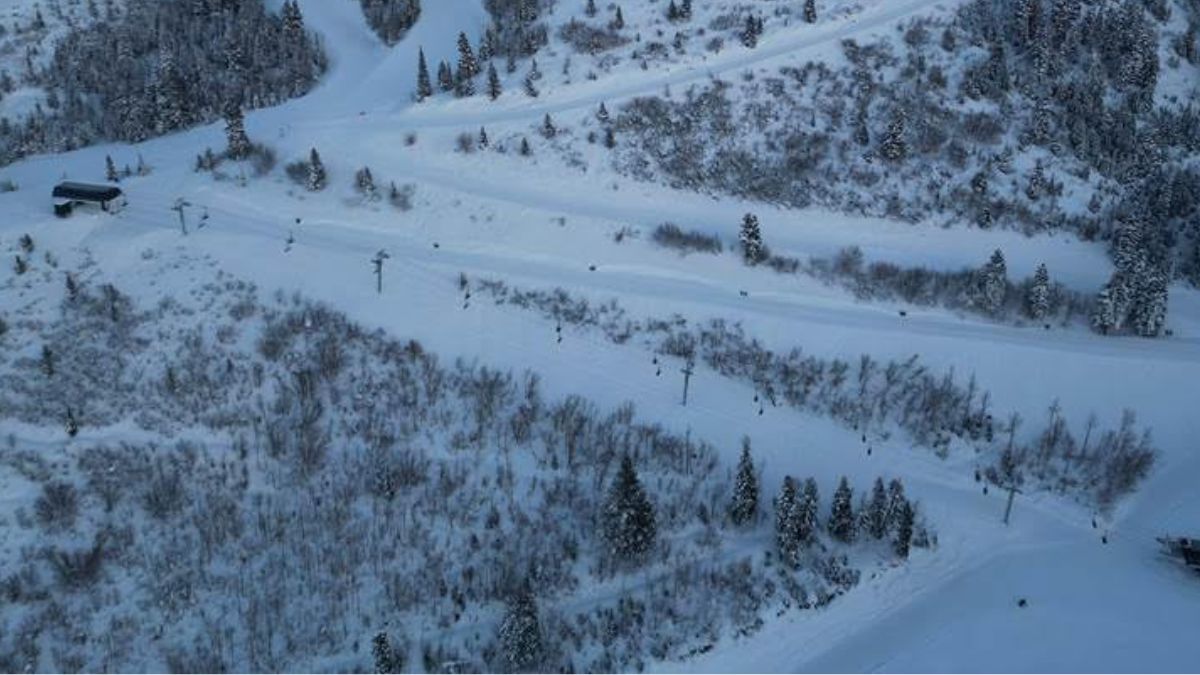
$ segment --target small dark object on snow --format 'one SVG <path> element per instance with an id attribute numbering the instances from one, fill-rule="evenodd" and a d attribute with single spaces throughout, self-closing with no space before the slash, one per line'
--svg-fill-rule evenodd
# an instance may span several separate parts
<path id="1" fill-rule="evenodd" d="M 900 310 L 899 312 L 899 316 L 902 317 L 907 317 L 908 314 L 906 310 Z"/>
<path id="2" fill-rule="evenodd" d="M 742 297 L 748 297 L 748 292 L 744 290 L 740 290 L 739 292 Z"/>
<path id="3" fill-rule="evenodd" d="M 1020 598 L 1017 603 L 1018 607 L 1023 608 L 1027 606 L 1027 600 L 1024 598 Z"/>
<path id="4" fill-rule="evenodd" d="M 597 268 L 596 265 L 589 265 L 589 271 L 593 271 L 592 272 L 596 271 Z"/>
<path id="5" fill-rule="evenodd" d="M 433 246 L 435 249 L 439 249 L 440 248 L 440 244 L 434 241 Z"/>
<path id="6" fill-rule="evenodd" d="M 1103 544 L 1107 545 L 1108 541 L 1107 533 L 1106 535 L 1102 535 L 1102 544 Z"/>

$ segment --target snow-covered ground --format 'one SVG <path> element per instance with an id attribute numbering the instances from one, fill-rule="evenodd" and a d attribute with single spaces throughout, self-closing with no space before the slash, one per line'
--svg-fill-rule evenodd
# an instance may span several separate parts
<path id="1" fill-rule="evenodd" d="M 418 46 L 432 61 L 452 58 L 457 32 L 477 33 L 487 17 L 476 0 L 427 1 L 421 19 L 404 41 L 388 50 L 369 32 L 353 2 L 300 0 L 307 24 L 323 35 L 333 63 L 324 83 L 311 95 L 246 117 L 250 136 L 275 147 L 285 163 L 319 148 L 330 171 L 331 188 L 311 195 L 276 174 L 241 185 L 192 171 L 195 154 L 225 144 L 221 128 L 212 126 L 129 146 L 102 146 L 24 161 L 0 171 L 21 190 L 0 195 L 0 244 L 12 259 L 18 235 L 29 233 L 43 251 L 89 252 L 126 293 L 153 298 L 167 285 L 181 295 L 206 278 L 153 277 L 167 259 L 209 256 L 233 276 L 325 301 L 371 327 L 419 340 L 439 354 L 540 372 L 550 394 L 581 393 L 605 406 L 635 400 L 642 416 L 715 443 L 733 465 L 742 434 L 751 436 L 771 494 L 785 474 L 817 476 L 826 483 L 846 474 L 862 484 L 878 475 L 902 475 L 938 530 L 940 548 L 862 585 L 826 609 L 771 619 L 755 636 L 724 640 L 708 655 L 654 666 L 669 671 L 1188 671 L 1200 664 L 1200 578 L 1158 555 L 1155 535 L 1200 531 L 1200 420 L 1195 413 L 1200 380 L 1200 293 L 1173 287 L 1170 324 L 1175 335 L 1162 339 L 1106 338 L 1081 331 L 1008 327 L 925 308 L 900 317 L 895 306 L 864 304 L 813 281 L 745 268 L 731 257 L 679 256 L 647 242 L 652 227 L 666 221 L 732 238 L 743 212 L 755 210 L 773 249 L 791 255 L 829 255 L 845 245 L 859 245 L 869 258 L 951 270 L 980 264 L 995 248 L 1004 248 L 1012 276 L 1027 276 L 1042 261 L 1071 289 L 1094 290 L 1112 270 L 1102 247 L 1061 235 L 1027 238 L 1012 232 L 914 225 L 807 210 L 789 210 L 640 184 L 591 164 L 586 171 L 566 165 L 544 146 L 536 130 L 548 112 L 579 136 L 597 105 L 773 61 L 832 55 L 841 39 L 882 31 L 912 13 L 940 11 L 953 3 L 876 1 L 812 27 L 801 23 L 773 31 L 754 52 L 734 45 L 700 60 L 547 88 L 539 100 L 522 97 L 515 78 L 495 105 L 483 98 L 410 103 Z M 647 352 L 573 329 L 556 345 L 553 325 L 515 309 L 478 301 L 463 310 L 458 273 L 539 288 L 561 287 L 599 301 L 613 298 L 642 315 L 734 319 L 767 345 L 831 358 L 920 356 L 931 367 L 975 374 L 997 410 L 1040 422 L 1056 398 L 1074 430 L 1093 412 L 1108 426 L 1128 407 L 1151 429 L 1162 454 L 1149 480 L 1094 530 L 1091 513 L 1060 497 L 1038 493 L 1018 496 L 1011 525 L 1001 525 L 1004 495 L 983 495 L 971 475 L 974 458 L 958 452 L 943 461 L 892 438 L 865 454 L 856 433 L 821 418 L 779 409 L 758 417 L 751 390 L 701 368 L 688 407 L 679 406 L 679 376 L 656 377 Z M 49 189 L 60 179 L 100 180 L 106 155 L 131 164 L 140 152 L 154 172 L 125 182 L 130 207 L 118 216 L 84 215 L 61 221 L 50 213 Z M 355 169 L 370 166 L 378 182 L 416 185 L 414 209 L 402 213 L 383 202 L 364 204 L 351 188 Z M 510 152 L 456 153 L 455 136 L 482 128 Z M 388 251 L 383 294 L 376 294 L 370 259 L 379 249 Z M 187 198 L 192 232 L 183 237 L 171 205 Z M 28 303 L 15 283 L 6 288 L 0 309 Z M 512 151 L 522 135 L 535 145 L 532 159 Z M 0 435 L 33 433 L 0 419 Z M 616 243 L 613 235 L 627 226 L 642 235 Z M 17 345 L 34 358 L 36 345 Z"/>

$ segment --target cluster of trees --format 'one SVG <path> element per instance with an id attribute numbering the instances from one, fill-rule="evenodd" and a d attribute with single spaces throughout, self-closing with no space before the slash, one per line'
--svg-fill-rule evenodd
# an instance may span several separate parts
<path id="1" fill-rule="evenodd" d="M 476 96 L 478 75 L 486 75 L 485 92 L 493 101 L 502 94 L 502 83 L 494 60 L 504 57 L 506 73 L 515 72 L 518 59 L 532 56 L 548 42 L 548 29 L 541 16 L 550 3 L 545 0 L 486 0 L 485 6 L 492 18 L 492 23 L 487 27 L 476 49 L 465 32 L 460 32 L 457 41 L 458 58 L 455 66 L 444 60 L 437 64 L 436 79 L 432 74 L 423 50 L 419 51 L 416 100 L 423 101 L 439 90 L 460 97 Z M 536 82 L 541 76 L 534 59 L 525 80 L 525 90 L 529 96 L 538 96 Z"/>
<path id="2" fill-rule="evenodd" d="M 326 68 L 326 57 L 317 39 L 306 30 L 298 3 L 286 1 L 279 16 L 266 11 L 261 0 L 198 0 L 186 3 L 131 0 L 123 11 L 106 20 L 70 32 L 57 43 L 51 64 L 34 74 L 34 83 L 48 90 L 47 102 L 20 121 L 0 120 L 0 164 L 36 152 L 69 150 L 101 140 L 138 141 L 222 117 L 230 104 L 245 108 L 268 106 L 309 91 Z"/>
<path id="3" fill-rule="evenodd" d="M 1200 150 L 1200 113 L 1193 104 L 1156 96 L 1162 42 L 1176 40 L 1179 22 L 1140 0 L 1096 4 L 1075 0 L 973 0 L 951 15 L 911 20 L 897 38 L 866 44 L 845 41 L 846 66 L 817 63 L 782 67 L 777 74 L 694 87 L 670 96 L 636 98 L 615 116 L 617 168 L 642 180 L 663 180 L 676 187 L 719 191 L 801 207 L 815 203 L 846 211 L 915 221 L 937 219 L 1035 231 L 1066 228 L 1087 239 L 1119 237 L 1120 223 L 1139 222 L 1141 240 L 1149 253 L 1144 280 L 1115 279 L 1108 295 L 1144 298 L 1142 316 L 1157 316 L 1166 283 L 1178 275 L 1200 281 L 1200 239 L 1192 224 L 1200 210 L 1200 171 L 1188 161 Z M 1106 322 L 1114 330 L 1140 322 L 1133 332 L 1155 335 L 1157 319 L 1123 320 L 1119 299 Z M 1174 10 L 1193 14 L 1188 32 L 1200 25 L 1196 3 L 1182 3 Z M 1090 202 L 1060 199 L 1066 184 L 1092 198 Z M 1194 72 L 1194 64 L 1181 60 L 1171 66 Z"/>
<path id="4" fill-rule="evenodd" d="M 1115 269 L 1110 280 L 1099 292 L 1092 315 L 1092 323 L 1097 331 L 1106 334 L 1127 330 L 1144 337 L 1156 337 L 1163 331 L 1167 312 L 1168 285 L 1171 279 L 1170 263 L 1156 259 L 1143 237 L 1143 226 L 1140 221 L 1132 220 L 1122 224 L 1117 232 L 1112 253 Z"/>
<path id="5" fill-rule="evenodd" d="M 964 383 L 951 371 L 938 376 L 917 358 L 880 362 L 865 354 L 856 362 L 807 356 L 798 348 L 785 353 L 768 349 L 737 325 L 720 319 L 693 325 L 678 317 L 633 318 L 614 300 L 597 305 L 558 289 L 550 291 L 514 289 L 501 282 L 486 281 L 477 285 L 499 302 L 534 311 L 557 323 L 568 323 L 601 331 L 607 339 L 622 344 L 639 337 L 659 355 L 705 364 L 720 375 L 752 384 L 760 411 L 766 405 L 785 405 L 825 415 L 864 433 L 875 427 L 900 427 L 914 443 L 946 456 L 953 444 L 976 448 L 984 465 L 1000 470 L 1014 482 L 1028 482 L 1036 487 L 1063 490 L 1081 501 L 1107 508 L 1134 489 L 1153 464 L 1156 453 L 1147 433 L 1135 435 L 1135 418 L 1130 414 L 1122 418 L 1120 429 L 1097 432 L 1093 420 L 1083 435 L 1138 441 L 1091 444 L 1087 452 L 1054 452 L 1054 461 L 1036 461 L 1045 455 L 1033 449 L 1042 441 L 1022 443 L 1016 434 L 1023 421 L 1017 414 L 1002 420 L 993 415 L 990 393 L 980 390 L 972 376 Z M 1065 438 L 1065 421 L 1054 415 L 1044 428 L 1024 435 L 1039 439 L 1052 427 L 1056 439 Z"/>
<path id="6" fill-rule="evenodd" d="M 421 11 L 421 5 L 420 0 L 360 0 L 363 12 L 368 23 L 384 42 L 390 45 L 398 42 L 419 19 Z"/>
<path id="7" fill-rule="evenodd" d="M 37 308 L 44 320 L 18 322 L 13 338 L 40 349 L 0 352 L 0 406 L 17 421 L 75 432 L 123 423 L 136 425 L 140 441 L 118 445 L 66 445 L 60 458 L 6 446 L 0 456 L 46 486 L 17 518 L 44 529 L 40 547 L 25 548 L 4 580 L 6 611 L 0 617 L 0 666 L 52 670 L 286 670 L 311 668 L 332 658 L 378 670 L 633 670 L 650 659 L 681 657 L 730 631 L 752 631 L 765 612 L 824 605 L 858 580 L 858 572 L 838 556 L 815 555 L 787 573 L 725 545 L 725 528 L 757 526 L 757 494 L 727 480 L 715 449 L 637 419 L 631 404 L 603 412 L 581 397 L 546 400 L 536 375 L 509 373 L 466 362 L 443 364 L 420 345 L 366 330 L 328 308 L 283 295 L 262 303 L 253 286 L 229 279 L 203 286 L 182 302 L 167 296 L 142 308 L 92 267 L 65 276 L 60 305 Z M 591 598 L 586 592 L 636 568 L 639 593 Z M 215 447 L 174 440 L 183 429 L 203 429 Z M 443 628 L 422 639 L 393 628 L 418 622 Z M 47 274 L 30 283 L 59 284 L 61 276 Z M 49 466 L 73 464 L 68 479 Z M 141 622 L 121 619 L 136 608 Z M 755 501 L 750 512 L 730 505 Z"/>
<path id="8" fill-rule="evenodd" d="M 856 511 L 854 506 L 853 490 L 844 476 L 834 492 L 824 529 L 833 540 L 848 544 L 860 539 L 888 542 L 898 557 L 907 558 L 918 532 L 916 506 L 906 498 L 902 482 L 894 478 L 885 489 L 883 478 L 876 479 L 869 498 L 865 496 Z M 810 477 L 801 484 L 791 476 L 787 476 L 775 501 L 775 530 L 780 559 L 791 565 L 799 564 L 815 543 L 821 528 L 819 488 L 815 480 Z M 922 529 L 917 542 L 927 546 L 929 534 Z"/>

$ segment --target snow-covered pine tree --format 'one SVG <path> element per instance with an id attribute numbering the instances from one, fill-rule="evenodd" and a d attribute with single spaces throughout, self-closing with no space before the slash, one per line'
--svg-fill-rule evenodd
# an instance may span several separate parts
<path id="1" fill-rule="evenodd" d="M 460 32 L 457 40 L 458 56 L 458 71 L 460 75 L 469 78 L 475 77 L 479 72 L 479 66 L 473 51 L 469 40 L 465 32 Z"/>
<path id="2" fill-rule="evenodd" d="M 608 111 L 604 102 L 601 102 L 597 111 L 597 119 L 602 123 L 606 123 L 610 120 L 610 116 Z"/>
<path id="3" fill-rule="evenodd" d="M 418 101 L 423 101 L 433 95 L 433 90 L 426 59 L 422 48 L 420 48 L 418 58 L 418 73 L 416 95 Z"/>
<path id="4" fill-rule="evenodd" d="M 907 502 L 903 485 L 897 477 L 889 482 L 888 491 L 887 525 L 888 531 L 894 531 L 898 523 L 902 505 Z"/>
<path id="5" fill-rule="evenodd" d="M 887 533 L 888 496 L 882 478 L 877 478 L 874 483 L 871 495 L 864 514 L 864 523 L 867 533 L 875 539 L 882 539 Z"/>
<path id="6" fill-rule="evenodd" d="M 1118 322 L 1112 284 L 1111 280 L 1101 288 L 1097 295 L 1090 319 L 1093 329 L 1103 335 L 1107 335 L 1118 327 Z"/>
<path id="7" fill-rule="evenodd" d="M 681 17 L 686 20 L 692 18 L 692 8 L 693 0 L 682 0 L 680 11 Z"/>
<path id="8" fill-rule="evenodd" d="M 532 150 L 527 138 L 522 136 L 521 142 L 519 148 L 519 155 L 528 157 L 532 155 Z"/>
<path id="9" fill-rule="evenodd" d="M 250 140 L 245 130 L 243 113 L 240 106 L 236 102 L 230 101 L 226 106 L 225 114 L 227 145 L 227 154 L 231 159 L 238 160 L 244 159 L 250 154 L 252 147 Z"/>
<path id="10" fill-rule="evenodd" d="M 880 146 L 880 153 L 885 160 L 892 162 L 902 161 L 907 155 L 907 144 L 905 139 L 906 129 L 906 114 L 903 108 L 896 108 Z"/>
<path id="11" fill-rule="evenodd" d="M 730 507 L 730 518 L 735 526 L 751 525 L 757 519 L 759 494 L 758 480 L 755 471 L 751 454 L 750 441 L 747 436 L 743 441 L 743 446 L 737 469 L 732 500 Z"/>
<path id="12" fill-rule="evenodd" d="M 106 155 L 105 161 L 106 167 L 105 172 L 106 180 L 109 182 L 120 182 L 120 175 L 114 161 L 113 160 L 110 155 Z"/>
<path id="13" fill-rule="evenodd" d="M 509 602 L 505 615 L 498 632 L 499 653 L 504 665 L 509 672 L 536 672 L 543 657 L 543 643 L 536 599 L 533 594 L 530 584 L 525 583 Z"/>
<path id="14" fill-rule="evenodd" d="M 454 74 L 449 64 L 444 60 L 439 63 L 438 70 L 438 80 L 439 88 L 444 92 L 449 92 L 453 91 L 455 87 Z"/>
<path id="15" fill-rule="evenodd" d="M 856 534 L 856 525 L 853 508 L 853 493 L 846 477 L 842 477 L 833 496 L 830 517 L 827 528 L 830 535 L 837 540 L 846 543 L 852 542 Z"/>
<path id="16" fill-rule="evenodd" d="M 557 134 L 557 129 L 555 126 L 549 113 L 546 113 L 544 117 L 542 128 L 542 136 L 548 139 L 554 138 Z"/>
<path id="17" fill-rule="evenodd" d="M 631 457 L 624 454 L 617 475 L 609 491 L 602 514 L 603 535 L 610 556 L 619 562 L 629 562 L 640 558 L 650 551 L 654 544 L 656 536 L 656 520 L 654 509 L 641 484 Z"/>
<path id="18" fill-rule="evenodd" d="M 605 129 L 604 141 L 604 146 L 608 149 L 612 149 L 616 147 L 616 140 L 615 133 L 611 126 Z"/>
<path id="19" fill-rule="evenodd" d="M 1168 274 L 1159 269 L 1148 269 L 1143 275 L 1144 279 L 1138 291 L 1136 300 L 1132 308 L 1130 323 L 1134 331 L 1141 337 L 1157 337 L 1161 332 L 1165 324 L 1168 295 Z"/>
<path id="20" fill-rule="evenodd" d="M 585 11 L 586 16 L 591 17 L 595 17 L 598 11 L 594 0 L 587 0 Z"/>
<path id="21" fill-rule="evenodd" d="M 820 504 L 819 488 L 815 478 L 809 477 L 805 481 L 801 495 L 797 501 L 795 517 L 791 520 L 795 539 L 803 546 L 811 543 L 816 534 L 819 524 L 818 520 Z"/>
<path id="22" fill-rule="evenodd" d="M 374 660 L 374 672 L 378 675 L 382 675 L 397 672 L 394 662 L 394 657 L 387 634 L 384 632 L 379 632 L 374 637 L 372 641 L 372 652 Z"/>
<path id="23" fill-rule="evenodd" d="M 775 526 L 776 538 L 780 559 L 784 561 L 790 561 L 794 559 L 794 553 L 799 543 L 796 537 L 796 532 L 792 524 L 796 514 L 798 497 L 796 480 L 790 476 L 785 476 L 779 496 L 775 499 Z"/>
<path id="24" fill-rule="evenodd" d="M 310 157 L 308 165 L 308 177 L 306 186 L 309 191 L 315 192 L 323 190 L 326 186 L 327 182 L 327 173 L 317 150 L 313 148 L 310 153 Z"/>
<path id="25" fill-rule="evenodd" d="M 468 38 L 465 33 L 460 32 L 458 39 L 458 49 L 459 55 L 457 68 L 455 74 L 455 92 L 457 96 L 462 97 L 474 96 L 475 90 L 474 79 L 480 70 Z"/>
<path id="26" fill-rule="evenodd" d="M 743 29 L 740 35 L 741 41 L 745 47 L 753 49 L 757 46 L 759 34 L 758 29 L 758 23 L 753 15 L 747 15 Z"/>
<path id="27" fill-rule="evenodd" d="M 998 248 L 981 271 L 980 276 L 978 303 L 984 311 L 994 316 L 999 316 L 1003 311 L 1006 300 L 1008 284 L 1006 263 L 1002 252 Z"/>
<path id="28" fill-rule="evenodd" d="M 622 30 L 625 26 L 625 22 L 621 6 L 617 5 L 614 18 L 610 24 L 610 27 L 615 30 Z"/>
<path id="29" fill-rule="evenodd" d="M 501 82 L 497 71 L 494 65 L 489 62 L 487 75 L 488 81 L 488 94 L 490 99 L 494 101 L 499 98 L 502 93 Z"/>
<path id="30" fill-rule="evenodd" d="M 1043 263 L 1038 266 L 1032 281 L 1028 288 L 1026 302 L 1026 309 L 1029 317 L 1036 321 L 1044 321 L 1050 310 L 1050 281 L 1046 265 Z"/>
<path id="31" fill-rule="evenodd" d="M 816 6 L 815 5 L 815 0 L 805 0 L 803 12 L 805 22 L 812 24 L 816 22 L 817 18 Z"/>
<path id="32" fill-rule="evenodd" d="M 355 187 L 358 192 L 368 199 L 374 199 L 377 195 L 377 188 L 371 171 L 369 167 L 363 167 L 355 173 Z"/>
<path id="33" fill-rule="evenodd" d="M 756 265 L 764 261 L 766 255 L 762 239 L 759 223 L 757 216 L 751 213 L 746 213 L 743 219 L 739 236 L 744 260 L 748 265 Z"/>
<path id="34" fill-rule="evenodd" d="M 893 549 L 898 557 L 904 560 L 908 557 L 914 532 L 915 520 L 915 510 L 913 506 L 908 500 L 904 500 L 899 506 L 899 512 L 896 518 L 896 528 L 893 540 Z"/>
<path id="35" fill-rule="evenodd" d="M 478 141 L 478 147 L 482 149 L 486 149 L 490 144 L 490 140 L 485 128 L 481 127 L 479 132 Z"/>
<path id="36" fill-rule="evenodd" d="M 669 21 L 678 21 L 681 17 L 680 11 L 674 0 L 670 0 L 667 9 L 667 17 Z"/>

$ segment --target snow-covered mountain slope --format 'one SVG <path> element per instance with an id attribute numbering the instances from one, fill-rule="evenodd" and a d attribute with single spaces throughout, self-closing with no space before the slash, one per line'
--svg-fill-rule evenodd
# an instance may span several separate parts
<path id="1" fill-rule="evenodd" d="M 888 34 L 901 17 L 951 10 L 954 3 L 924 1 L 847 3 L 825 22 L 777 25 L 753 52 L 734 45 L 696 60 L 628 70 L 544 88 L 536 100 L 521 96 L 519 75 L 508 76 L 502 98 L 411 102 L 418 47 L 434 62 L 453 59 L 458 31 L 477 34 L 488 17 L 477 0 L 426 0 L 421 18 L 399 45 L 383 47 L 349 0 L 300 0 L 307 26 L 322 35 L 332 63 L 323 83 L 306 97 L 246 115 L 249 137 L 272 146 L 285 164 L 321 151 L 331 187 L 309 193 L 276 170 L 264 178 L 224 166 L 224 180 L 194 170 L 194 156 L 226 142 L 218 125 L 178 133 L 134 146 L 108 145 L 26 160 L 0 170 L 20 190 L 0 195 L 0 246 L 12 260 L 27 232 L 36 243 L 31 278 L 0 270 L 0 315 L 50 321 L 58 308 L 62 272 L 90 257 L 103 277 L 148 307 L 168 296 L 195 297 L 220 274 L 325 303 L 367 327 L 420 342 L 447 362 L 459 358 L 540 374 L 547 396 L 579 394 L 608 409 L 633 400 L 640 417 L 716 446 L 726 467 L 735 466 L 742 436 L 750 437 L 760 466 L 766 512 L 785 475 L 815 476 L 825 488 L 844 475 L 864 487 L 877 476 L 900 476 L 938 533 L 938 546 L 894 567 L 879 567 L 827 608 L 768 616 L 757 633 L 719 636 L 709 652 L 648 665 L 665 671 L 1187 671 L 1200 661 L 1193 634 L 1200 621 L 1200 579 L 1158 554 L 1154 536 L 1200 531 L 1200 422 L 1193 413 L 1200 374 L 1200 293 L 1180 286 L 1171 288 L 1170 338 L 1150 340 L 1004 325 L 939 309 L 863 303 L 815 280 L 746 267 L 731 256 L 680 256 L 648 241 L 653 227 L 668 221 L 733 240 L 743 213 L 756 212 L 773 251 L 794 256 L 829 256 L 846 245 L 860 245 L 869 259 L 948 270 L 976 266 L 1001 247 L 1013 276 L 1027 276 L 1042 262 L 1070 289 L 1093 292 L 1113 271 L 1102 245 L 1066 236 L 904 223 L 713 197 L 634 181 L 594 161 L 578 167 L 563 156 L 594 151 L 583 139 L 598 105 L 757 67 L 834 56 L 841 40 Z M 1017 497 L 1010 525 L 1002 525 L 1006 495 L 994 488 L 985 495 L 972 475 L 980 460 L 968 443 L 956 444 L 942 460 L 891 428 L 872 429 L 870 437 L 822 416 L 754 403 L 759 392 L 700 363 L 691 382 L 687 407 L 679 405 L 682 362 L 668 361 L 662 375 L 637 340 L 619 346 L 586 328 L 567 325 L 559 342 L 555 324 L 477 293 L 465 309 L 459 273 L 525 288 L 561 288 L 597 303 L 615 300 L 641 317 L 739 321 L 749 335 L 771 349 L 846 360 L 919 358 L 932 371 L 975 376 L 997 415 L 1020 414 L 1028 431 L 1043 428 L 1048 403 L 1056 399 L 1072 432 L 1082 436 L 1089 413 L 1111 428 L 1128 408 L 1150 429 L 1160 454 L 1149 478 L 1111 514 L 1099 515 L 1066 495 L 1031 490 Z M 48 193 L 60 179 L 100 181 L 107 154 L 123 165 L 142 155 L 153 171 L 123 182 L 130 206 L 117 216 L 82 213 L 65 220 L 54 218 Z M 134 423 L 83 429 L 70 441 L 56 428 L 25 424 L 0 413 L 0 435 L 54 458 L 94 445 L 144 437 Z M 414 185 L 411 210 L 365 199 L 352 188 L 360 167 L 370 167 L 378 185 Z M 38 535 L 12 515 L 0 520 L 6 567 L 22 546 L 39 546 Z M 6 465 L 0 472 L 6 510 L 29 509 L 35 489 Z M 322 669 L 362 667 L 368 633 L 358 651 L 288 666 Z M 599 584 L 568 599 L 571 608 L 610 602 L 628 592 Z M 458 135 L 476 136 L 484 126 L 492 149 L 459 152 Z M 41 344 L 7 344 L 14 358 L 37 360 Z M 371 259 L 379 250 L 389 253 L 378 294 Z M 561 127 L 554 141 L 537 133 L 548 113 Z M 432 619 L 404 627 L 423 636 L 442 633 Z M 745 548 L 770 546 L 769 524 Z M 186 237 L 172 207 L 185 199 Z M 557 11 L 572 15 L 583 3 L 562 1 Z M 517 152 L 522 137 L 533 145 L 531 158 Z M 540 55 L 548 79 L 558 71 Z"/>

